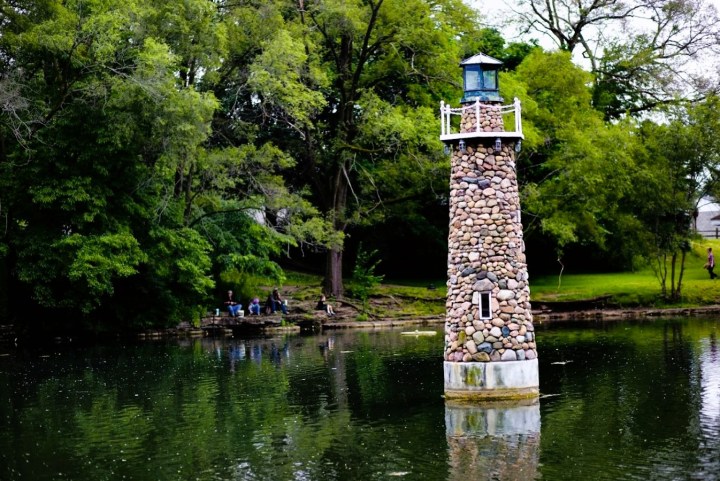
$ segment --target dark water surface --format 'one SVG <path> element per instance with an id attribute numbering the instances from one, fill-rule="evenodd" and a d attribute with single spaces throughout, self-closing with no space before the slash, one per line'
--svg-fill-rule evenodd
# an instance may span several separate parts
<path id="1" fill-rule="evenodd" d="M 26 351 L 0 347 L 0 480 L 469 480 L 608 480 L 631 479 L 672 480 L 720 480 L 720 353 L 718 349 L 719 320 L 683 319 L 632 323 L 561 324 L 538 328 L 542 398 L 516 417 L 511 410 L 447 406 L 443 397 L 442 336 L 401 336 L 400 331 L 334 332 L 313 336 L 289 335 L 222 340 L 204 339 L 92 347 L 62 346 Z"/>

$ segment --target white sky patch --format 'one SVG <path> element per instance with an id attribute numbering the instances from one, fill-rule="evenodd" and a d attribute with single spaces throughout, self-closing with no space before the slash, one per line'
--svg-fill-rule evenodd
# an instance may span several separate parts
<path id="1" fill-rule="evenodd" d="M 551 35 L 534 30 L 521 35 L 520 25 L 514 20 L 520 19 L 515 11 L 521 10 L 517 2 L 510 0 L 465 0 L 465 3 L 479 11 L 481 15 L 481 20 L 486 26 L 496 28 L 508 42 L 537 40 L 540 46 L 549 51 L 558 50 L 558 45 Z M 688 63 L 684 70 L 692 75 L 702 75 L 715 82 L 720 77 L 719 69 L 720 59 L 717 55 L 711 52 L 699 52 L 694 61 Z M 619 21 L 610 24 L 600 32 L 589 30 L 595 38 L 602 36 L 606 38 L 622 38 L 624 30 Z M 585 69 L 590 70 L 589 61 L 582 56 L 582 47 L 578 46 L 573 53 L 573 59 L 575 63 Z M 720 12 L 720 0 L 705 0 L 705 3 L 714 6 L 716 11 Z M 642 25 L 640 20 L 629 24 L 630 28 L 640 29 Z"/>

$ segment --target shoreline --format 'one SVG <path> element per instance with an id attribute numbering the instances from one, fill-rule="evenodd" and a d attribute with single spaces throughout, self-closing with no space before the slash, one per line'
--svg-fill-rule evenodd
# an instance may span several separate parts
<path id="1" fill-rule="evenodd" d="M 534 322 L 568 321 L 595 320 L 623 320 L 666 317 L 693 317 L 705 315 L 716 315 L 720 316 L 720 305 L 712 305 L 708 306 L 667 308 L 642 307 L 630 308 L 610 308 L 564 311 L 542 310 L 533 311 Z"/>
<path id="2" fill-rule="evenodd" d="M 664 317 L 691 317 L 720 315 L 720 305 L 679 308 L 659 308 L 647 307 L 625 308 L 598 308 L 594 309 L 558 311 L 546 309 L 533 310 L 533 323 L 538 324 L 544 324 L 556 322 L 582 321 L 616 321 L 640 319 L 654 319 Z M 333 330 L 349 329 L 366 330 L 376 330 L 410 326 L 432 326 L 445 323 L 445 316 L 431 315 L 411 318 L 394 318 L 390 317 L 380 320 L 374 320 L 360 321 L 343 319 L 333 320 L 317 317 L 310 323 L 306 321 L 302 326 L 298 324 L 274 327 L 264 327 L 256 329 L 255 332 L 268 333 Z M 200 328 L 190 328 L 196 332 L 201 332 Z M 233 330 L 228 329 L 226 334 L 231 335 Z M 184 329 L 177 329 L 177 335 Z"/>
<path id="3" fill-rule="evenodd" d="M 557 311 L 545 309 L 532 310 L 533 322 L 538 323 L 558 321 L 624 320 L 667 317 L 694 317 L 706 315 L 715 315 L 720 316 L 720 305 L 712 305 L 710 306 L 667 308 L 642 307 L 630 308 L 610 308 L 579 310 Z M 322 323 L 322 327 L 330 329 L 353 328 L 371 328 L 394 327 L 409 325 L 424 325 L 444 323 L 446 318 L 435 316 L 426 316 L 421 318 L 405 319 L 390 318 L 378 321 L 339 321 Z"/>
<path id="4" fill-rule="evenodd" d="M 538 325 L 560 322 L 581 321 L 615 321 L 645 319 L 655 319 L 665 317 L 685 317 L 720 316 L 720 305 L 711 305 L 707 306 L 668 308 L 643 307 L 627 308 L 601 308 L 573 310 L 561 310 L 541 309 L 533 310 L 533 322 Z M 318 316 L 310 322 L 253 328 L 245 327 L 242 332 L 252 332 L 265 334 L 294 333 L 313 331 L 350 329 L 367 330 L 377 330 L 410 326 L 433 326 L 445 323 L 445 317 L 440 315 L 430 315 L 410 318 L 390 317 L 380 320 L 359 321 L 346 319 L 330 320 Z M 128 334 L 127 337 L 139 340 L 151 340 L 167 338 L 206 337 L 214 336 L 229 337 L 235 335 L 236 331 L 231 327 L 218 326 L 214 331 L 184 324 L 166 329 L 152 329 Z M 14 325 L 3 325 L 0 331 L 0 344 L 15 344 L 19 339 L 14 332 Z M 56 336 L 52 338 L 57 343 L 62 343 L 66 338 Z"/>

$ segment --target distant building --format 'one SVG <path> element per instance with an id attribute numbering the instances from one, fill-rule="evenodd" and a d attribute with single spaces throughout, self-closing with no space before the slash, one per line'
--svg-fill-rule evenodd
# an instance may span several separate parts
<path id="1" fill-rule="evenodd" d="M 698 234 L 706 238 L 720 238 L 720 206 L 715 199 L 706 197 L 700 200 L 698 208 L 698 214 L 696 219 L 695 228 Z"/>

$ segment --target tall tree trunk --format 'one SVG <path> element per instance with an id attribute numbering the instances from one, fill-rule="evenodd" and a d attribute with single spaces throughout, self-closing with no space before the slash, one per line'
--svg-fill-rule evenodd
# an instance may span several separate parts
<path id="1" fill-rule="evenodd" d="M 193 199 L 192 190 L 192 184 L 194 172 L 194 165 L 195 164 L 191 163 L 188 172 L 184 188 L 184 221 L 184 225 L 189 225 L 192 211 L 192 203 Z"/>
<path id="2" fill-rule="evenodd" d="M 11 283 L 10 278 L 10 272 L 6 258 L 0 258 L 0 324 L 5 324 L 9 323 L 9 302 L 10 296 L 9 292 Z"/>
<path id="3" fill-rule="evenodd" d="M 677 253 L 678 252 L 674 251 L 671 258 L 671 287 L 670 294 L 672 299 L 675 299 L 676 287 L 675 288 L 676 276 L 675 278 L 676 272 Z"/>
<path id="4" fill-rule="evenodd" d="M 681 299 L 682 285 L 686 256 L 686 252 L 684 249 L 681 253 L 680 267 L 679 271 L 677 285 L 673 297 L 676 301 Z"/>
<path id="5" fill-rule="evenodd" d="M 681 258 L 680 259 L 680 274 L 678 274 L 678 290 L 677 288 L 678 300 L 682 294 L 682 279 L 685 273 L 685 257 L 687 256 L 687 252 L 683 249 Z"/>
<path id="6" fill-rule="evenodd" d="M 355 123 L 355 104 L 361 93 L 359 88 L 360 80 L 370 54 L 374 47 L 370 46 L 371 35 L 376 26 L 380 10 L 384 0 L 369 2 L 371 9 L 371 16 L 362 39 L 362 45 L 357 55 L 354 51 L 355 32 L 350 29 L 344 31 L 340 38 L 335 59 L 338 76 L 336 80 L 339 93 L 339 102 L 336 115 L 337 124 L 332 127 L 337 129 L 337 139 L 340 145 L 352 145 L 357 131 Z M 335 232 L 344 233 L 348 225 L 347 198 L 349 192 L 352 188 L 348 170 L 351 163 L 347 156 L 351 154 L 343 147 L 336 151 L 337 159 L 337 170 L 330 188 L 333 222 Z M 344 288 L 343 283 L 342 246 L 334 246 L 327 252 L 325 293 L 339 297 L 343 295 Z M 303 10 L 304 2 L 299 0 L 297 5 Z M 335 44 L 335 39 L 326 38 L 331 44 Z"/>
<path id="7" fill-rule="evenodd" d="M 334 219 L 333 225 L 336 232 L 344 232 L 347 226 L 346 217 L 346 209 L 348 190 L 348 179 L 345 166 L 345 162 L 340 162 L 332 185 L 332 214 Z M 326 275 L 324 283 L 325 293 L 337 297 L 341 297 L 344 292 L 342 259 L 343 249 L 343 245 L 334 246 L 327 252 L 326 267 Z"/>
<path id="8" fill-rule="evenodd" d="M 324 291 L 327 295 L 333 296 L 338 298 L 342 296 L 344 291 L 342 262 L 343 252 L 341 248 L 332 248 L 327 252 L 326 267 L 326 271 Z"/>

